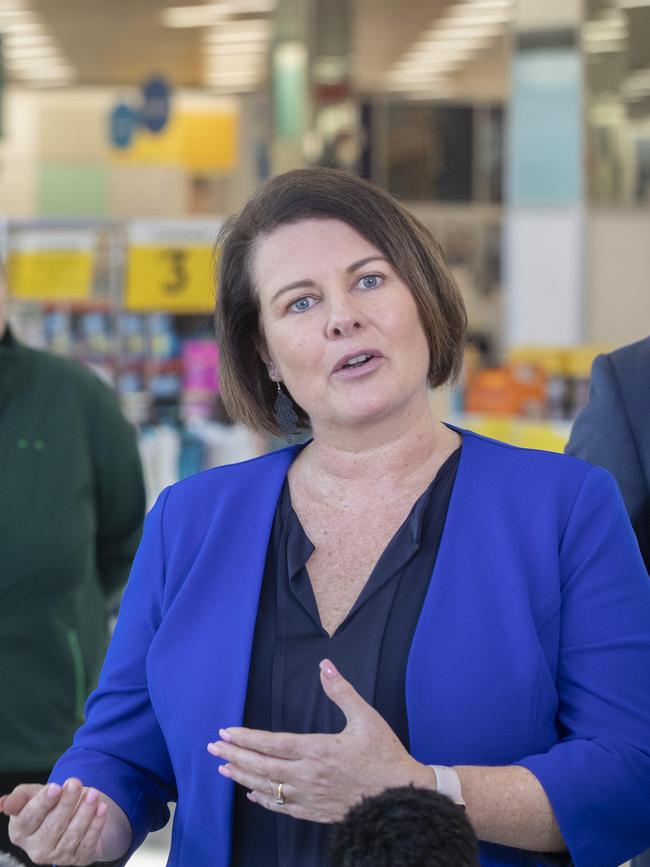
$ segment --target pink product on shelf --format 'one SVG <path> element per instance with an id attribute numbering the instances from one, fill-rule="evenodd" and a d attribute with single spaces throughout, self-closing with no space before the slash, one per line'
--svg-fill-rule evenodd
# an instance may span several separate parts
<path id="1" fill-rule="evenodd" d="M 202 391 L 217 394 L 219 390 L 218 371 L 219 358 L 217 345 L 210 338 L 184 341 L 182 351 L 183 381 L 183 389 L 187 391 Z"/>

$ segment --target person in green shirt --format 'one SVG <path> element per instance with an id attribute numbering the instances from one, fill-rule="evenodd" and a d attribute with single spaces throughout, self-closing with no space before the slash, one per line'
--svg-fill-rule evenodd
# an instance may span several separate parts
<path id="1" fill-rule="evenodd" d="M 77 362 L 26 347 L 15 338 L 6 320 L 6 282 L 0 261 L 0 795 L 12 790 L 17 781 L 45 782 L 56 759 L 67 748 L 83 718 L 85 699 L 95 685 L 108 640 L 108 612 L 119 600 L 140 537 L 145 507 L 145 494 L 135 431 L 122 415 L 115 395 L 93 372 Z M 33 863 L 9 842 L 6 817 L 0 815 L 0 850 L 11 851 L 26 864 Z"/>

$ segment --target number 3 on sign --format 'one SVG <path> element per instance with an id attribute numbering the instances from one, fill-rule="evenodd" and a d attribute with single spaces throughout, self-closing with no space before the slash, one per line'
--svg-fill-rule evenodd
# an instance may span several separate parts
<path id="1" fill-rule="evenodd" d="M 169 246 L 156 245 L 144 246 L 129 247 L 125 305 L 131 311 L 156 311 L 186 313 L 210 311 L 214 305 L 214 294 L 212 273 L 211 248 L 203 245 Z"/>
<path id="2" fill-rule="evenodd" d="M 163 287 L 165 292 L 175 295 L 183 292 L 188 283 L 187 260 L 187 250 L 183 249 L 170 249 L 164 251 L 170 267 L 170 272 L 171 278 Z"/>

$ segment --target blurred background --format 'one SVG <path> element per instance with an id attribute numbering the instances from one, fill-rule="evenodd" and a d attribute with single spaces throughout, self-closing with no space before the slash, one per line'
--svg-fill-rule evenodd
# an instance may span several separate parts
<path id="1" fill-rule="evenodd" d="M 180 4 L 163 0 L 0 0 L 0 253 L 7 258 L 11 321 L 20 340 L 88 362 L 117 388 L 124 411 L 138 428 L 150 503 L 163 486 L 204 467 L 236 460 L 272 446 L 227 421 L 218 395 L 218 352 L 212 336 L 211 248 L 220 225 L 265 178 L 289 168 L 319 164 L 355 171 L 397 195 L 441 241 L 470 311 L 470 333 L 462 382 L 431 397 L 440 416 L 515 443 L 561 451 L 576 414 L 587 399 L 590 366 L 595 354 L 641 338 L 650 333 L 650 0 L 226 0 Z M 165 834 L 134 859 L 141 867 L 161 863 Z"/>
<path id="2" fill-rule="evenodd" d="M 462 383 L 431 398 L 440 414 L 511 442 L 560 450 L 586 394 L 594 354 L 640 338 L 650 331 L 650 0 L 225 0 L 181 5 L 155 0 L 0 0 L 0 249 L 7 258 L 12 322 L 22 340 L 85 360 L 117 387 L 125 413 L 139 427 L 150 501 L 167 482 L 215 463 L 234 460 L 269 446 L 227 423 L 218 397 L 218 351 L 212 339 L 211 247 L 220 224 L 262 180 L 287 168 L 317 164 L 344 168 L 375 181 L 399 197 L 441 241 L 469 306 L 470 338 Z"/>

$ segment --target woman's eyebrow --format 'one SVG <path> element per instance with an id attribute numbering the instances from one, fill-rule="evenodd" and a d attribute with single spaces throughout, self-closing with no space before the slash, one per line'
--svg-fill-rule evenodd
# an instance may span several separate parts
<path id="1" fill-rule="evenodd" d="M 389 261 L 383 256 L 375 254 L 360 260 L 352 264 L 346 268 L 347 273 L 352 273 L 367 264 L 372 261 L 380 260 L 385 262 Z"/>
<path id="2" fill-rule="evenodd" d="M 314 280 L 305 279 L 293 282 L 279 289 L 272 297 L 270 303 L 273 304 L 279 296 L 288 291 L 300 288 L 313 288 L 315 284 Z"/>
<path id="3" fill-rule="evenodd" d="M 273 305 L 280 295 L 288 291 L 303 288 L 314 288 L 315 282 L 309 279 L 303 279 L 288 284 L 279 289 L 272 297 L 270 303 Z M 346 267 L 346 272 L 350 274 L 372 261 L 380 260 L 385 262 L 389 261 L 383 256 L 375 254 L 357 261 Z"/>

